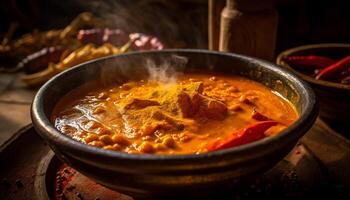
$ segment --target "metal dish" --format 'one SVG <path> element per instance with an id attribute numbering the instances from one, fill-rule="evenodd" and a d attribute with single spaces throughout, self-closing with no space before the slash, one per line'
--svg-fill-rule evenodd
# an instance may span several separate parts
<path id="1" fill-rule="evenodd" d="M 132 53 L 108 57 L 85 63 L 68 70 L 56 76 L 46 83 L 38 92 L 33 102 L 31 112 L 32 120 L 36 130 L 48 143 L 60 159 L 80 172 L 105 186 L 136 197 L 160 197 L 169 193 L 188 196 L 208 193 L 227 188 L 267 170 L 273 166 L 291 151 L 301 136 L 311 128 L 318 114 L 317 103 L 312 89 L 304 82 L 293 74 L 270 63 L 254 58 L 234 54 L 201 50 L 164 50 Z M 279 135 L 235 148 L 196 155 L 137 155 L 105 150 L 80 143 L 61 133 L 54 127 L 50 120 L 51 111 L 61 97 L 82 84 L 103 78 L 106 82 L 116 82 L 121 83 L 129 79 L 142 78 L 146 73 L 145 65 L 150 60 L 158 65 L 164 62 L 172 64 L 176 67 L 183 67 L 185 72 L 192 71 L 202 71 L 241 75 L 260 82 L 277 91 L 295 105 L 300 115 L 299 119 Z"/>

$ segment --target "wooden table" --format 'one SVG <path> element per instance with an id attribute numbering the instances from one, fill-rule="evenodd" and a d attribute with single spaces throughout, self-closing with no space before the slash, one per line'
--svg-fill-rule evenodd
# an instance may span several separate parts
<path id="1" fill-rule="evenodd" d="M 29 113 L 31 103 L 36 92 L 36 89 L 31 89 L 24 86 L 19 80 L 19 74 L 0 74 L 0 145 L 10 138 L 14 133 L 27 124 L 31 123 L 30 112 Z"/>

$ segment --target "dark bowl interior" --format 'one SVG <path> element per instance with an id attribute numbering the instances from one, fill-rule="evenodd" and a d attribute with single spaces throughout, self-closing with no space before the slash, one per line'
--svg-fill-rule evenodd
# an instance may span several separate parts
<path id="1" fill-rule="evenodd" d="M 314 94 L 307 84 L 291 73 L 272 64 L 261 60 L 240 55 L 202 50 L 166 50 L 124 54 L 103 58 L 79 65 L 56 76 L 44 85 L 38 92 L 33 102 L 31 113 L 33 123 L 37 131 L 48 143 L 59 158 L 77 170 L 101 184 L 124 193 L 139 197 L 154 197 L 169 194 L 203 194 L 236 184 L 238 180 L 243 180 L 247 177 L 260 173 L 270 168 L 283 158 L 294 146 L 298 140 L 313 124 L 317 116 L 317 105 Z M 147 78 L 148 74 L 145 66 L 151 64 L 158 66 L 164 64 L 174 67 L 178 71 L 188 72 L 193 71 L 201 71 L 241 75 L 260 82 L 277 91 L 295 105 L 300 115 L 297 121 L 279 135 L 235 148 L 196 155 L 137 155 L 105 150 L 80 143 L 58 132 L 49 120 L 53 109 L 61 97 L 83 84 L 93 81 L 102 79 L 106 84 L 115 83 L 122 83 L 131 79 Z"/>
<path id="2" fill-rule="evenodd" d="M 316 44 L 314 45 L 310 45 L 300 46 L 295 48 L 289 49 L 279 54 L 279 55 L 276 61 L 277 64 L 292 71 L 305 80 L 312 86 L 319 100 L 320 104 L 320 116 L 330 122 L 335 122 L 339 125 L 348 123 L 348 119 L 350 119 L 350 85 L 343 84 L 320 80 L 316 80 L 313 78 L 302 73 L 295 69 L 287 63 L 281 59 L 286 56 L 297 55 L 317 55 L 330 57 L 338 60 L 350 55 L 350 44 Z"/>

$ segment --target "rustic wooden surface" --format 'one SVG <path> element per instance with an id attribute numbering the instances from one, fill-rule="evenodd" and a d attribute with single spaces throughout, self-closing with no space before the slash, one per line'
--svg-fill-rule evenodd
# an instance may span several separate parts
<path id="1" fill-rule="evenodd" d="M 17 131 L 24 126 L 31 123 L 30 114 L 30 105 L 35 94 L 36 90 L 27 88 L 19 81 L 19 74 L 0 74 L 0 146 L 13 135 Z"/>

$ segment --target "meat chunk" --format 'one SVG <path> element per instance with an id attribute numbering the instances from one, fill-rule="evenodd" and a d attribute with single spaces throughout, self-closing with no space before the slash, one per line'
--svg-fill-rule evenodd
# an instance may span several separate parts
<path id="1" fill-rule="evenodd" d="M 182 115 L 182 116 L 187 118 L 192 117 L 198 112 L 200 105 L 201 98 L 200 95 L 202 94 L 203 90 L 203 83 L 201 82 L 193 82 L 182 87 L 180 92 L 178 95 L 177 102 L 181 111 Z"/>
<path id="2" fill-rule="evenodd" d="M 227 113 L 227 106 L 222 102 L 215 100 L 210 100 L 207 105 L 207 109 L 206 107 L 205 111 L 207 114 L 208 118 L 211 118 L 220 120 L 224 119 Z"/>
<path id="3" fill-rule="evenodd" d="M 222 102 L 216 99 L 208 97 L 202 94 L 203 90 L 203 83 L 199 82 L 194 82 L 183 87 L 183 88 L 177 97 L 177 103 L 181 111 L 182 117 L 189 118 L 194 117 L 197 113 L 202 116 L 213 119 L 222 120 L 226 116 L 227 112 L 227 106 Z"/>
<path id="4" fill-rule="evenodd" d="M 194 94 L 192 98 L 191 97 L 188 93 L 184 92 L 180 92 L 177 99 L 177 103 L 180 109 L 182 116 L 183 117 L 188 118 L 194 116 L 197 112 L 199 108 L 199 102 L 198 95 Z"/>
<path id="5" fill-rule="evenodd" d="M 183 91 L 185 91 L 189 93 L 197 93 L 202 94 L 204 89 L 204 87 L 203 82 L 194 82 L 187 84 L 184 86 L 183 87 Z"/>
<path id="6" fill-rule="evenodd" d="M 224 119 L 227 113 L 227 108 L 226 104 L 218 100 L 199 94 L 194 94 L 192 97 L 186 93 L 180 93 L 178 97 L 178 102 L 182 115 L 182 117 L 189 118 L 195 116 L 197 113 L 202 116 L 208 118 L 220 120 Z"/>
<path id="7" fill-rule="evenodd" d="M 194 82 L 189 84 L 181 85 L 176 85 L 169 88 L 168 88 L 160 93 L 162 93 L 161 97 L 161 101 L 160 101 L 163 108 L 169 112 L 175 115 L 180 115 L 181 117 L 188 118 L 192 117 L 198 111 L 199 105 L 197 100 L 196 102 L 196 95 L 201 94 L 203 91 L 203 83 L 201 82 Z"/>

